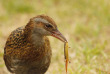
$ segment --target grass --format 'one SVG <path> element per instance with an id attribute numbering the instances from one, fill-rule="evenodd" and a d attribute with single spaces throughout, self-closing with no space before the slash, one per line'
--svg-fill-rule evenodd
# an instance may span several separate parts
<path id="1" fill-rule="evenodd" d="M 0 73 L 3 74 L 7 74 L 7 69 L 6 71 L 5 66 L 2 58 L 3 56 L 3 49 L 7 38 L 11 31 L 12 31 L 18 27 L 19 27 L 26 24 L 29 20 L 30 18 L 40 14 L 46 14 L 50 16 L 55 20 L 58 25 L 59 30 L 61 31 L 68 40 L 69 42 L 69 46 L 71 47 L 69 50 L 70 63 L 68 69 L 68 74 L 108 74 L 110 73 L 109 69 L 110 69 L 110 31 L 109 27 L 110 28 L 110 2 L 107 0 L 68 0 L 70 1 L 64 0 L 38 0 L 0 0 L 0 47 Z M 52 57 L 52 62 L 46 74 L 65 74 L 65 70 L 64 53 L 63 48 L 64 44 L 58 40 L 52 37 L 48 37 L 50 38 L 53 56 Z"/>
<path id="2" fill-rule="evenodd" d="M 2 3 L 3 3 L 3 7 L 5 7 L 6 11 L 10 13 L 29 13 L 34 11 L 34 8 L 31 6 L 33 5 L 31 5 L 27 2 L 23 3 L 25 2 L 21 0 L 22 1 L 14 0 L 16 1 L 12 0 L 11 1 L 9 0 L 3 0 Z M 6 3 L 6 1 L 7 1 L 7 2 Z"/>

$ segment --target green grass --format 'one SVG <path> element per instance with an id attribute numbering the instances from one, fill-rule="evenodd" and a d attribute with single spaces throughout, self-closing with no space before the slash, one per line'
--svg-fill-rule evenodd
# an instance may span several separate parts
<path id="1" fill-rule="evenodd" d="M 8 0 L 2 0 L 2 4 L 4 8 L 5 6 L 6 11 L 13 14 L 13 13 L 17 13 L 15 14 L 20 13 L 29 13 L 34 11 L 34 10 L 33 6 L 26 1 L 18 0 L 10 0 L 12 1 Z"/>
<path id="2" fill-rule="evenodd" d="M 68 40 L 69 42 L 69 46 L 72 48 L 69 48 L 69 52 L 70 62 L 68 69 L 68 74 L 108 74 L 110 73 L 109 69 L 110 69 L 110 24 L 110 4 L 109 0 L 0 0 L 0 11 L 1 9 L 0 16 L 0 63 L 0 70 L 2 74 L 4 74 L 4 68 L 5 66 L 2 58 L 3 56 L 3 49 L 7 38 L 11 31 L 15 29 L 20 26 L 24 25 L 28 22 L 30 18 L 40 14 L 46 14 L 52 17 L 58 25 L 59 30 L 61 31 Z M 64 44 L 58 40 L 52 37 L 49 37 L 51 42 L 52 49 L 53 51 L 52 62 L 47 73 L 48 74 L 65 74 L 65 70 L 64 53 L 63 48 Z"/>

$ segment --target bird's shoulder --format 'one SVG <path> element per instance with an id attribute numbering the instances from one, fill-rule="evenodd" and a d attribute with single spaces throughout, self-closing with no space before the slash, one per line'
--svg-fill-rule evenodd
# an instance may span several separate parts
<path id="1" fill-rule="evenodd" d="M 20 55 L 17 55 L 22 53 L 23 52 L 18 50 L 25 49 L 26 49 L 27 44 L 29 47 L 29 45 L 26 41 L 26 39 L 24 33 L 24 27 L 20 27 L 16 29 L 17 30 L 12 31 L 7 40 L 4 48 L 4 55 L 11 56 L 16 56 L 16 57 Z"/>
<path id="2" fill-rule="evenodd" d="M 14 48 L 19 48 L 21 43 L 22 44 L 24 43 L 22 42 L 26 42 L 21 40 L 25 40 L 24 33 L 23 35 L 24 31 L 24 27 L 20 27 L 16 29 L 17 30 L 12 31 L 8 38 L 6 42 L 5 47 L 6 48 L 10 47 L 11 49 L 11 47 Z"/>

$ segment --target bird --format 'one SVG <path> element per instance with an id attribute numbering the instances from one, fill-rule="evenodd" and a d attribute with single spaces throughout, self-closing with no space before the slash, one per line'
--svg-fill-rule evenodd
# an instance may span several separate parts
<path id="1" fill-rule="evenodd" d="M 49 67 L 51 62 L 52 50 L 48 36 L 52 36 L 58 39 L 63 42 L 64 42 L 68 41 L 66 39 L 60 31 L 59 31 L 55 22 L 52 18 L 46 15 L 42 14 L 31 18 L 27 24 L 23 26 L 19 27 L 13 31 L 11 33 L 7 39 L 4 49 L 4 53 L 3 56 L 5 64 L 7 68 L 10 73 L 19 74 L 45 74 Z"/>

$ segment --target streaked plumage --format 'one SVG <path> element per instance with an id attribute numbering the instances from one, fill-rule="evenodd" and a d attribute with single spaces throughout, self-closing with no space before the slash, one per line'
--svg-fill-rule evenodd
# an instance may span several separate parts
<path id="1" fill-rule="evenodd" d="M 11 73 L 20 74 L 44 74 L 47 70 L 50 64 L 51 60 L 51 55 L 52 55 L 49 39 L 45 36 L 47 36 L 51 35 L 51 31 L 52 33 L 57 30 L 57 27 L 54 21 L 49 17 L 45 15 L 38 15 L 38 16 L 31 19 L 30 20 L 28 24 L 26 26 L 20 27 L 13 31 L 9 36 L 6 43 L 4 50 L 4 60 L 7 68 Z M 60 39 L 60 40 L 64 41 L 66 40 L 62 35 Z M 51 24 L 49 25 L 53 27 L 45 27 L 46 24 Z M 59 34 L 60 36 L 60 33 Z"/>

